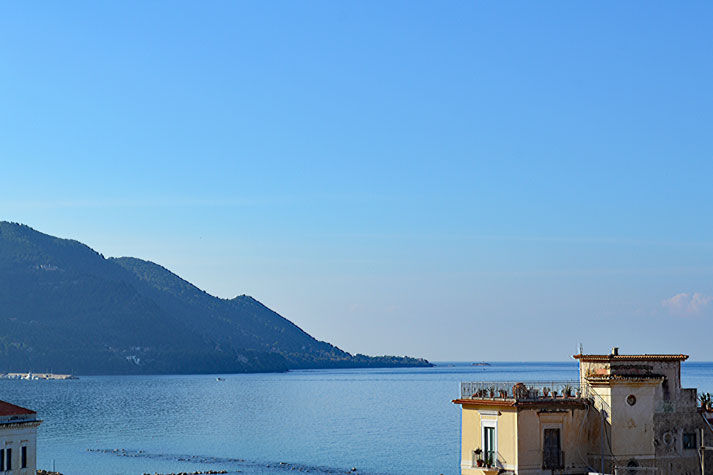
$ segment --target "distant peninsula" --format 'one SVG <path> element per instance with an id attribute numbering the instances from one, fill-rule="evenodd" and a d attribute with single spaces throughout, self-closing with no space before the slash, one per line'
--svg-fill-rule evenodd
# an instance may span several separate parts
<path id="1" fill-rule="evenodd" d="M 317 340 L 294 324 L 251 297 L 243 295 L 230 299 L 222 299 L 209 294 L 155 263 L 130 257 L 106 258 L 80 242 L 47 235 L 21 224 L 0 221 L 0 372 L 49 372 L 85 375 L 104 374 L 168 374 L 282 372 L 291 369 L 330 368 L 411 367 L 432 366 L 426 359 L 409 357 L 352 355 L 327 342 Z"/>

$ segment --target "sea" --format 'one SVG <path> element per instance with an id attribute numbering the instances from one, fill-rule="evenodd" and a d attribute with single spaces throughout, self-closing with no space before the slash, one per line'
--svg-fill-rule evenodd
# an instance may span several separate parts
<path id="1" fill-rule="evenodd" d="M 42 420 L 38 441 L 38 468 L 57 471 L 67 475 L 133 475 L 225 470 L 229 474 L 283 475 L 299 473 L 397 475 L 432 474 L 455 475 L 459 474 L 460 407 L 451 402 L 459 396 L 460 381 L 550 381 L 577 380 L 577 362 L 531 363 L 503 362 L 486 365 L 447 362 L 428 368 L 319 370 L 291 371 L 279 374 L 121 376 L 96 376 L 64 381 L 0 380 L 0 399 L 34 409 Z M 713 392 L 713 363 L 685 362 L 681 373 L 684 387 L 697 387 L 700 392 Z"/>

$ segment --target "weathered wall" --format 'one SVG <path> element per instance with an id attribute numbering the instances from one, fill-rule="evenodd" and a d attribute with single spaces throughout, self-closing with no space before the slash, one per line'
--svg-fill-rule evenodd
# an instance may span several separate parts
<path id="1" fill-rule="evenodd" d="M 655 394 L 658 382 L 654 384 L 617 382 L 611 385 L 610 401 L 612 414 L 611 431 L 611 437 L 612 451 L 619 460 L 636 459 L 641 466 L 652 464 L 655 453 L 654 442 L 654 422 Z M 630 397 L 635 404 L 631 405 L 627 402 Z"/>
<path id="2" fill-rule="evenodd" d="M 704 428 L 705 424 L 698 411 L 690 406 L 679 406 L 676 411 L 662 412 L 654 414 L 656 465 L 659 469 L 660 475 L 700 475 L 700 465 L 697 449 L 683 449 L 683 434 L 688 433 L 695 434 L 696 447 L 700 446 L 700 429 Z M 713 474 L 713 454 L 707 454 L 707 473 Z M 713 438 L 711 432 L 705 427 L 706 445 L 713 445 Z"/>
<path id="3" fill-rule="evenodd" d="M 611 361 L 580 361 L 580 381 L 583 385 L 587 377 L 596 376 L 600 377 L 613 375 L 640 376 L 647 376 L 656 375 L 663 376 L 665 380 L 660 392 L 670 391 L 675 394 L 681 388 L 680 369 L 680 361 L 631 361 L 613 360 Z M 659 393 L 656 398 L 659 399 Z"/>
<path id="4" fill-rule="evenodd" d="M 518 474 L 528 475 L 551 474 L 550 470 L 542 470 L 543 437 L 545 428 L 560 428 L 561 443 L 567 473 L 587 472 L 587 440 L 591 418 L 588 414 L 587 409 L 521 409 L 518 414 Z"/>
<path id="5" fill-rule="evenodd" d="M 611 433 L 611 427 L 606 419 L 602 418 L 600 412 L 592 408 L 588 417 L 586 427 L 587 428 L 585 445 L 588 455 L 588 461 L 590 466 L 594 472 L 611 473 L 612 459 L 610 447 Z"/>

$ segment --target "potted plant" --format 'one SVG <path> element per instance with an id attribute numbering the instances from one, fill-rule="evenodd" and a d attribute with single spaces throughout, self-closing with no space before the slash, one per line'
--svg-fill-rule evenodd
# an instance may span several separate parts
<path id="1" fill-rule="evenodd" d="M 503 389 L 501 389 L 497 392 L 499 392 L 499 397 L 504 399 L 505 398 L 507 397 L 507 391 Z"/>
<path id="2" fill-rule="evenodd" d="M 513 397 L 516 399 L 527 399 L 528 397 L 528 390 L 527 386 L 523 383 L 519 382 L 514 385 L 513 384 L 512 391 Z"/>
<path id="3" fill-rule="evenodd" d="M 488 455 L 486 458 L 485 463 L 486 467 L 491 468 L 492 468 L 493 464 L 493 461 L 492 456 Z"/>
<path id="4" fill-rule="evenodd" d="M 549 387 L 543 387 L 542 389 L 544 399 L 545 398 L 549 397 L 549 395 L 550 391 L 551 391 Z"/>
<path id="5" fill-rule="evenodd" d="M 573 389 L 571 385 L 567 384 L 569 385 L 565 385 L 563 389 L 563 394 L 565 398 L 568 398 L 572 396 Z"/>
<path id="6" fill-rule="evenodd" d="M 495 388 L 494 386 L 490 386 L 488 389 L 490 398 L 493 398 L 495 393 Z"/>
<path id="7" fill-rule="evenodd" d="M 705 411 L 709 412 L 713 412 L 713 398 L 711 394 L 709 393 L 703 393 L 698 396 L 701 406 Z"/>
<path id="8" fill-rule="evenodd" d="M 480 448 L 476 448 L 474 451 L 474 452 L 476 455 L 477 456 L 476 463 L 478 467 L 482 467 L 484 463 L 482 456 L 481 458 L 482 451 Z"/>

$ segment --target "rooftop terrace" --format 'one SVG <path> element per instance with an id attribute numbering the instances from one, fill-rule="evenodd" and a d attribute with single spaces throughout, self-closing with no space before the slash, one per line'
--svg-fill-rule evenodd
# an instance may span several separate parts
<path id="1" fill-rule="evenodd" d="M 584 407 L 583 404 L 590 404 L 600 411 L 605 418 L 610 419 L 611 413 L 610 405 L 588 384 L 580 385 L 580 381 L 562 381 L 492 382 L 478 381 L 478 382 L 461 382 L 461 398 L 453 401 L 457 404 L 486 404 L 515 406 L 516 405 L 548 405 L 552 404 Z"/>
<path id="2" fill-rule="evenodd" d="M 580 381 L 540 381 L 518 382 L 501 382 L 461 382 L 461 399 L 511 399 L 527 401 L 542 400 L 550 400 L 568 398 L 581 398 Z"/>

